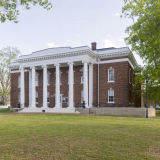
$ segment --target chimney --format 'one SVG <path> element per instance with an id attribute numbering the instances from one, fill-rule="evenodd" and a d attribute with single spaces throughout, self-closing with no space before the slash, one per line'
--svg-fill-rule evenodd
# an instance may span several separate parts
<path id="1" fill-rule="evenodd" d="M 92 43 L 91 44 L 92 50 L 96 50 L 96 46 L 97 44 L 98 43 L 94 42 Z"/>

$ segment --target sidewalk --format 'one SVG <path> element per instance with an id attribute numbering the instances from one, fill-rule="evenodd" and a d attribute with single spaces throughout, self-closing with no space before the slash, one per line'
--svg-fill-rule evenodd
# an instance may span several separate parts
<path id="1" fill-rule="evenodd" d="M 0 106 L 0 110 L 2 108 L 8 108 L 9 105 L 5 106 Z"/>

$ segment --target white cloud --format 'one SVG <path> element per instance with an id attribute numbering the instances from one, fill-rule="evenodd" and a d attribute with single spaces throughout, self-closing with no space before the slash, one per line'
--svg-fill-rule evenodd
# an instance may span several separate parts
<path id="1" fill-rule="evenodd" d="M 118 13 L 116 13 L 115 16 L 120 16 L 120 14 Z"/>
<path id="2" fill-rule="evenodd" d="M 59 47 L 59 46 L 51 42 L 52 43 L 47 43 L 48 48 L 52 48 Z"/>
<path id="3" fill-rule="evenodd" d="M 124 42 L 124 41 L 119 40 L 115 40 L 114 38 L 112 39 L 107 39 L 103 40 L 104 44 L 105 49 L 106 48 L 113 47 L 119 48 L 120 47 L 125 47 L 126 46 Z"/>

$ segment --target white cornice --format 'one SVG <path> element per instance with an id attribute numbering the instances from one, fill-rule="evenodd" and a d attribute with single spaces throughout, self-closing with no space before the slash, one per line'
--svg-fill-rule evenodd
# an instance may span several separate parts
<path id="1" fill-rule="evenodd" d="M 75 52 L 62 53 L 50 55 L 47 55 L 34 57 L 30 57 L 26 58 L 28 57 L 22 59 L 18 59 L 17 62 L 21 63 L 26 62 L 36 61 L 50 59 L 54 59 L 58 58 L 69 57 L 81 55 L 85 55 L 86 54 L 92 57 L 95 57 L 95 54 L 90 50 L 84 50 Z"/>

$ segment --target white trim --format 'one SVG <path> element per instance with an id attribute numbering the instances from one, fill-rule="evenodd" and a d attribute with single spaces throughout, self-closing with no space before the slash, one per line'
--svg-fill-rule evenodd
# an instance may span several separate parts
<path id="1" fill-rule="evenodd" d="M 120 59 L 108 60 L 104 61 L 100 61 L 99 64 L 111 63 L 120 62 L 128 61 L 128 58 L 122 58 Z M 98 63 L 97 62 L 97 64 L 98 64 Z"/>
<path id="2" fill-rule="evenodd" d="M 109 81 L 106 83 L 114 83 L 116 81 Z"/>
<path id="3" fill-rule="evenodd" d="M 19 70 L 15 70 L 17 71 L 10 71 L 10 73 L 21 73 L 21 71 Z M 28 72 L 28 70 L 24 70 L 24 72 Z"/>
<path id="4" fill-rule="evenodd" d="M 98 63 L 95 63 L 98 64 L 99 63 L 100 64 L 112 63 L 121 62 L 125 62 L 126 61 L 127 63 L 127 60 L 133 69 L 134 69 L 134 67 L 129 59 L 130 58 L 121 58 L 121 59 L 107 60 L 98 62 Z"/>

